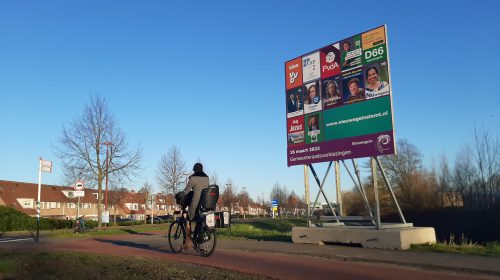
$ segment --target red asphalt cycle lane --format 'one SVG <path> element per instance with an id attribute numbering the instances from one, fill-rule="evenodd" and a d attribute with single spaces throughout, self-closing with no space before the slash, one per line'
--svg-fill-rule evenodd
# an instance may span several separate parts
<path id="1" fill-rule="evenodd" d="M 498 279 L 500 278 L 450 272 L 434 271 L 427 271 L 420 269 L 393 265 L 351 262 L 334 259 L 296 255 L 259 252 L 252 252 L 232 250 L 216 250 L 212 256 L 207 258 L 199 256 L 193 248 L 175 255 L 171 252 L 166 239 L 162 246 L 150 245 L 155 242 L 148 242 L 148 239 L 158 238 L 158 234 L 138 234 L 136 235 L 111 236 L 87 239 L 48 239 L 44 242 L 38 244 L 32 243 L 2 245 L 2 247 L 9 250 L 66 251 L 73 251 L 112 255 L 162 259 L 223 268 L 250 274 L 260 275 L 278 279 L 365 279 L 369 280 L 382 279 L 393 280 L 407 279 L 411 280 L 454 279 Z"/>

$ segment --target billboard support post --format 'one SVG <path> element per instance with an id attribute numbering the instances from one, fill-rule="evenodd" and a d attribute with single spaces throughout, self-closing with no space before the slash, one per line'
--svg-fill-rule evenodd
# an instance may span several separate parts
<path id="1" fill-rule="evenodd" d="M 309 227 L 311 226 L 310 215 L 311 217 L 310 206 L 310 197 L 309 182 L 308 169 L 308 165 L 304 165 L 304 177 L 305 195 L 305 202 L 307 205 L 307 226 Z"/>
<path id="2" fill-rule="evenodd" d="M 378 158 L 379 157 L 375 157 L 376 162 L 379 168 L 380 169 L 387 188 L 388 188 L 390 194 L 396 206 L 402 223 L 406 224 L 406 221 L 395 195 L 390 185 L 388 180 L 384 169 Z"/>
<path id="3" fill-rule="evenodd" d="M 342 203 L 342 198 L 340 182 L 340 168 L 339 161 L 335 161 L 335 169 L 336 193 L 338 209 L 338 213 L 341 218 L 343 216 Z"/>
<path id="4" fill-rule="evenodd" d="M 374 223 L 374 216 L 365 193 L 364 192 L 361 185 L 360 187 L 354 178 L 351 172 L 343 160 L 342 161 L 342 162 L 346 170 L 350 176 L 354 184 L 360 193 L 364 202 L 366 208 L 372 220 L 373 225 Z"/>
<path id="5" fill-rule="evenodd" d="M 331 160 L 330 162 L 322 182 L 320 184 L 320 181 L 316 173 L 312 164 L 309 164 L 309 167 L 319 187 L 319 190 L 314 203 L 313 206 L 314 208 L 318 200 L 320 194 L 323 194 L 325 201 L 332 212 L 333 215 L 336 219 L 337 224 L 340 224 L 340 220 L 338 219 L 337 215 L 323 189 L 323 187 L 329 172 L 331 168 L 332 162 Z"/>
<path id="6" fill-rule="evenodd" d="M 378 194 L 377 173 L 376 165 L 375 161 L 375 157 L 371 157 L 370 159 L 372 176 L 372 182 L 374 190 L 375 206 L 375 221 L 376 229 L 381 229 L 380 214 L 379 196 Z"/>

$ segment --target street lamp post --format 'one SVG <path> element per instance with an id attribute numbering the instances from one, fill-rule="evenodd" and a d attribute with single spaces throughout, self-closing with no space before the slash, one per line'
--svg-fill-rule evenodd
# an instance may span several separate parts
<path id="1" fill-rule="evenodd" d="M 246 195 L 246 187 L 242 187 L 244 197 L 243 198 L 244 202 L 243 200 L 243 219 L 246 219 L 245 214 L 245 206 L 247 202 Z M 247 204 L 247 208 L 248 210 L 248 206 Z"/>
<path id="2" fill-rule="evenodd" d="M 265 217 L 265 213 L 264 198 L 264 193 L 261 193 L 262 197 L 262 202 L 261 206 L 264 208 L 260 210 L 264 211 L 262 213 L 264 218 Z"/>

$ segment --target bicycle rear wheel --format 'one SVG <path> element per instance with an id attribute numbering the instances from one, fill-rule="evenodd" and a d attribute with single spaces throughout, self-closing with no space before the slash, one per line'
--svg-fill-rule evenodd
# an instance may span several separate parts
<path id="1" fill-rule="evenodd" d="M 174 253 L 178 253 L 182 251 L 183 249 L 183 245 L 185 241 L 186 237 L 186 234 L 185 229 L 180 222 L 176 221 L 170 225 L 168 235 L 168 239 L 169 245 L 171 249 Z"/>
<path id="2" fill-rule="evenodd" d="M 215 249 L 217 241 L 216 231 L 215 230 L 211 230 L 206 227 L 203 227 L 203 229 L 197 235 L 194 242 L 195 248 L 198 251 L 201 256 L 208 257 L 215 251 Z"/>

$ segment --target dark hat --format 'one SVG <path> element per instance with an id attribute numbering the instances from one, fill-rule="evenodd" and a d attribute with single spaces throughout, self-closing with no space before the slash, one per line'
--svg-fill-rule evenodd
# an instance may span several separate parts
<path id="1" fill-rule="evenodd" d="M 200 163 L 196 163 L 193 167 L 193 171 L 196 172 L 203 172 L 203 165 Z"/>

